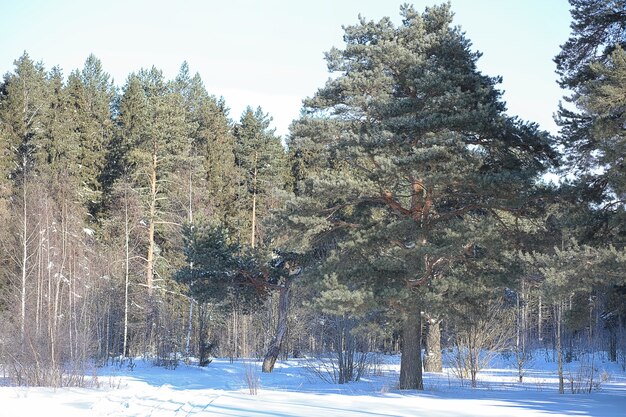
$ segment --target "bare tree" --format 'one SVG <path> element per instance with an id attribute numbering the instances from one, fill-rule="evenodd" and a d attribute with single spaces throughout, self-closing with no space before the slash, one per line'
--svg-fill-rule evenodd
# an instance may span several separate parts
<path id="1" fill-rule="evenodd" d="M 509 347 L 514 334 L 513 318 L 511 312 L 504 308 L 501 301 L 490 305 L 483 316 L 470 318 L 467 323 L 459 323 L 455 330 L 453 342 L 454 347 L 450 359 L 453 371 L 461 380 L 469 377 L 472 387 L 477 387 L 477 374 L 488 365 L 494 356 Z"/>

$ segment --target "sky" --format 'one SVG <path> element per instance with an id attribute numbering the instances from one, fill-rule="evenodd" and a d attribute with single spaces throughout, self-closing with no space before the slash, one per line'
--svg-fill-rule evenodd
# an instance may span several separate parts
<path id="1" fill-rule="evenodd" d="M 155 0 L 0 0 L 0 75 L 12 71 L 14 62 L 25 50 L 35 61 L 42 61 L 47 69 L 59 65 L 67 76 L 75 68 L 81 68 L 89 54 L 95 54 L 118 86 L 122 86 L 130 73 L 153 65 L 162 70 L 167 78 L 174 78 L 184 60 L 188 62 L 191 72 L 200 74 L 210 94 L 224 98 L 234 120 L 238 120 L 246 106 L 261 107 L 272 116 L 278 134 L 285 136 L 292 120 L 298 117 L 303 99 L 313 95 L 330 77 L 322 54 L 334 46 L 342 48 L 342 26 L 357 23 L 359 14 L 369 20 L 378 20 L 386 15 L 399 24 L 399 9 L 404 0 L 182 0 L 175 1 Z M 472 42 L 473 49 L 484 53 L 477 66 L 486 75 L 504 77 L 501 85 L 509 114 L 534 122 L 552 133 L 558 132 L 552 117 L 565 93 L 556 84 L 555 66 L 552 60 L 568 37 L 570 18 L 568 0 L 451 0 L 456 22 Z M 419 10 L 442 1 L 415 0 L 411 3 Z"/>

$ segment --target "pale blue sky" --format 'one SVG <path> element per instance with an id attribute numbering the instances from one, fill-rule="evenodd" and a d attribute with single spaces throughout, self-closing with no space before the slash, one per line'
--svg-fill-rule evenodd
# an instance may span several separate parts
<path id="1" fill-rule="evenodd" d="M 400 4 L 405 0 L 233 0 L 221 1 L 181 0 L 177 1 L 145 0 L 0 0 L 0 75 L 13 70 L 13 62 L 25 49 L 33 59 L 42 61 L 48 69 L 58 64 L 66 75 L 75 68 L 81 68 L 88 55 L 93 52 L 120 87 L 130 72 L 154 65 L 163 70 L 168 78 L 175 77 L 182 61 L 187 60 L 192 72 L 199 72 L 210 93 L 224 97 L 234 119 L 238 119 L 246 105 L 261 106 L 273 116 L 278 133 L 286 135 L 290 121 L 298 116 L 302 99 L 313 94 L 328 77 L 323 55 L 331 46 L 342 46 L 342 25 L 355 23 L 359 13 L 368 19 L 376 20 L 388 15 L 397 22 Z M 557 132 L 552 117 L 563 94 L 557 86 L 552 59 L 568 36 L 570 19 L 568 0 L 451 0 L 456 22 L 461 26 L 477 50 L 484 52 L 478 67 L 486 74 L 504 76 L 502 85 L 510 114 L 539 123 L 544 129 Z M 418 10 L 441 1 L 417 0 L 412 2 Z"/>

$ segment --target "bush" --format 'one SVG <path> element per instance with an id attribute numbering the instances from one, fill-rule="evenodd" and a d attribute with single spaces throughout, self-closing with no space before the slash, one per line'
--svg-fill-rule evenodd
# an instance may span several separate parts
<path id="1" fill-rule="evenodd" d="M 512 315 L 502 307 L 502 304 L 498 303 L 489 307 L 485 315 L 481 318 L 457 327 L 453 340 L 453 347 L 448 353 L 448 360 L 452 369 L 453 375 L 460 379 L 462 384 L 465 379 L 470 379 L 472 388 L 477 386 L 477 376 L 478 372 L 488 366 L 494 356 L 507 348 L 513 336 L 513 324 Z"/>
<path id="2" fill-rule="evenodd" d="M 249 391 L 249 395 L 257 395 L 260 384 L 260 379 L 257 366 L 253 362 L 245 361 L 244 364 L 245 377 L 245 381 Z"/>

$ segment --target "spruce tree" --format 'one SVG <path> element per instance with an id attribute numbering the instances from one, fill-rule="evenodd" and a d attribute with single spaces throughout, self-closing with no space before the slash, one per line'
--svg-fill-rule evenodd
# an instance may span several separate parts
<path id="1" fill-rule="evenodd" d="M 82 200 L 94 218 L 102 208 L 102 180 L 106 163 L 106 151 L 113 136 L 113 124 L 111 111 L 115 97 L 115 91 L 109 76 L 103 69 L 100 61 L 92 54 L 87 59 L 82 70 L 73 72 L 68 79 L 69 101 L 70 110 L 74 112 L 75 133 L 78 137 L 78 157 L 76 164 L 78 170 L 77 174 L 80 186 Z"/>
<path id="2" fill-rule="evenodd" d="M 3 154 L 5 161 L 11 161 L 6 164 L 6 177 L 17 178 L 25 172 L 34 168 L 36 161 L 44 161 L 48 158 L 41 156 L 45 149 L 45 123 L 48 110 L 50 106 L 50 91 L 48 77 L 42 63 L 36 63 L 25 53 L 14 62 L 15 66 L 14 73 L 7 73 L 1 86 L 0 109 L 0 118 L 2 122 Z"/>
<path id="3" fill-rule="evenodd" d="M 75 114 L 68 104 L 68 89 L 64 81 L 64 77 L 60 68 L 56 67 L 48 73 L 49 85 L 49 101 L 43 118 L 43 133 L 36 147 L 40 150 L 35 153 L 35 159 L 34 164 L 43 181 L 48 182 L 54 186 L 61 183 L 73 184 L 69 188 L 78 191 L 77 183 L 71 180 L 77 176 L 71 175 L 78 167 L 78 149 L 74 126 L 74 121 Z"/>

